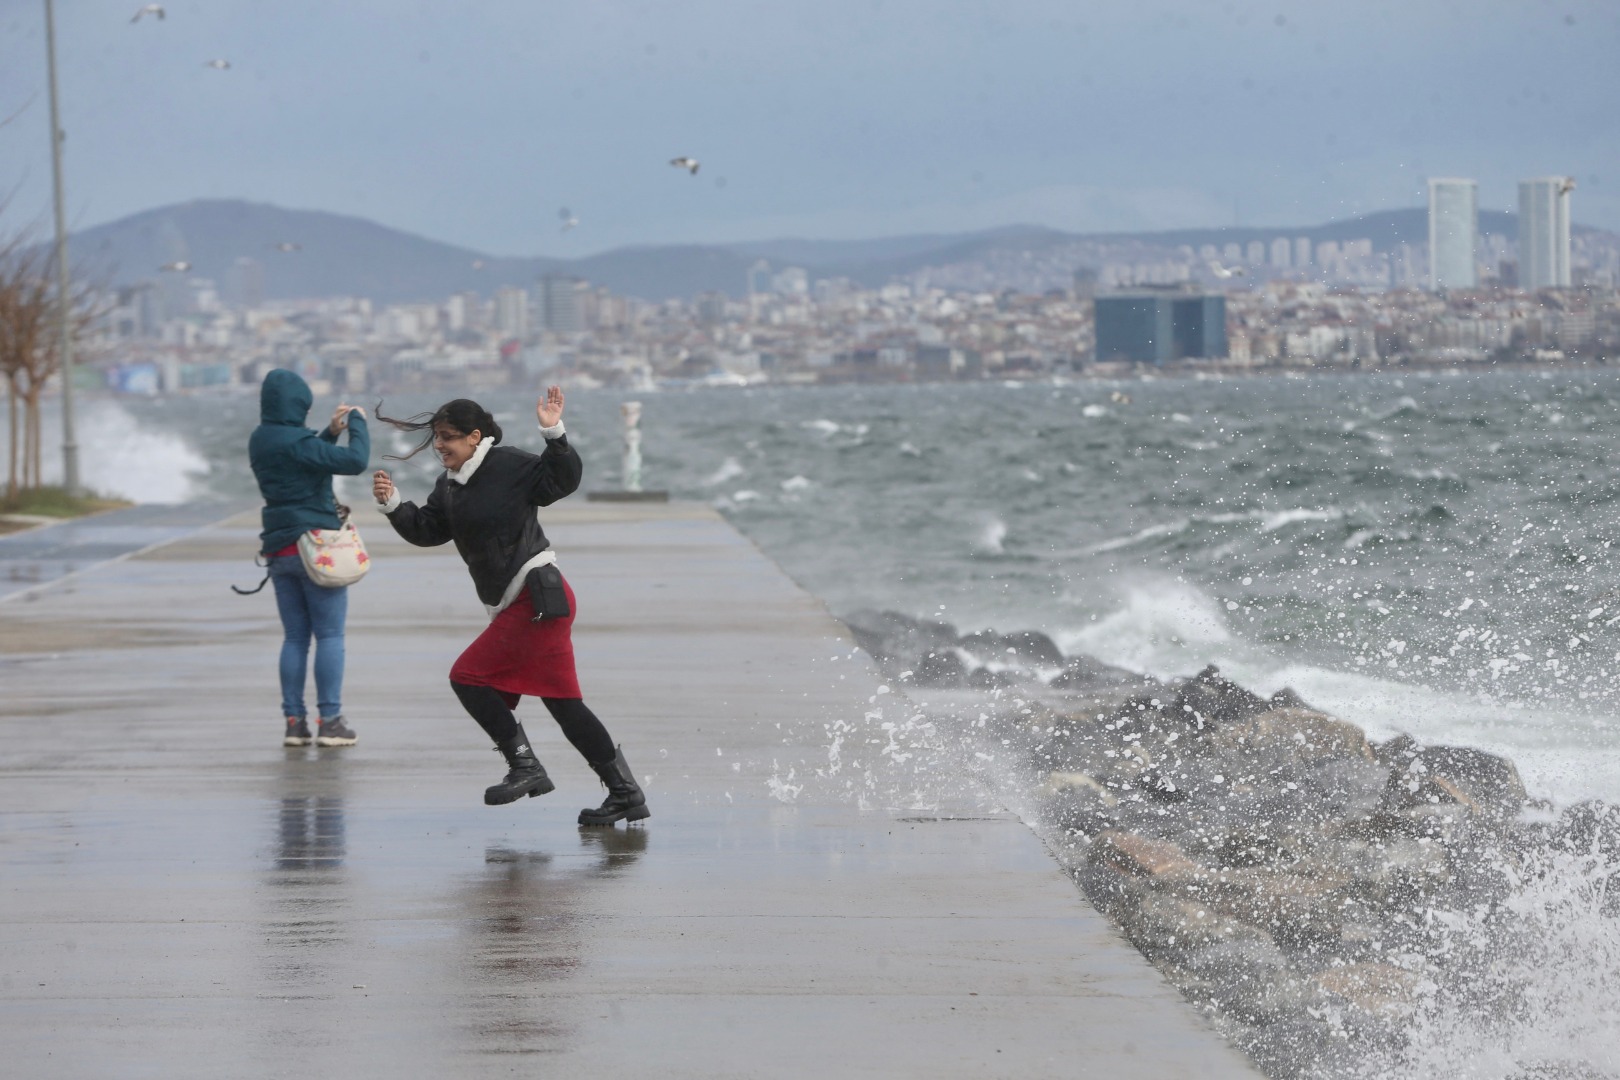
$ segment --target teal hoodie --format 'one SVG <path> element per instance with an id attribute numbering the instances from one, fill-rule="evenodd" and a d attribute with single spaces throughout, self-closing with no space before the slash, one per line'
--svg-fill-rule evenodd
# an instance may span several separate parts
<path id="1" fill-rule="evenodd" d="M 369 460 L 369 434 L 365 419 L 357 413 L 348 413 L 349 445 L 339 447 L 328 425 L 318 432 L 303 426 L 314 399 L 308 384 L 294 371 L 277 369 L 267 373 L 261 388 L 261 421 L 249 440 L 250 463 L 266 505 L 262 513 L 261 552 L 267 554 L 283 549 L 311 529 L 335 529 L 341 527 L 331 479 L 333 474 L 358 475 L 366 470 Z"/>

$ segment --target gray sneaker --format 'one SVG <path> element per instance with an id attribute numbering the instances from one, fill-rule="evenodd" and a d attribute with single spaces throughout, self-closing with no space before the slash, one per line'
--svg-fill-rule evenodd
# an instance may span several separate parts
<path id="1" fill-rule="evenodd" d="M 287 717 L 283 745 L 287 747 L 306 747 L 312 742 L 312 735 L 306 719 L 301 717 Z"/>
<path id="2" fill-rule="evenodd" d="M 356 745 L 357 734 L 346 725 L 342 715 L 328 720 L 324 718 L 320 720 L 315 742 L 318 747 L 339 747 Z"/>

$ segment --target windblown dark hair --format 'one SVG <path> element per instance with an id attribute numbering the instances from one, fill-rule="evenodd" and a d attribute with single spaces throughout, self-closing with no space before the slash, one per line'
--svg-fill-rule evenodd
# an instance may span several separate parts
<path id="1" fill-rule="evenodd" d="M 464 436 L 476 430 L 497 444 L 501 441 L 502 433 L 498 424 L 490 413 L 476 402 L 469 399 L 456 399 L 446 403 L 433 412 L 423 412 L 401 419 L 387 417 L 381 411 L 382 401 L 378 402 L 374 412 L 376 419 L 400 430 L 414 433 L 427 432 L 422 441 L 408 453 L 403 455 L 384 454 L 385 459 L 408 460 L 432 444 L 434 429 L 443 423 Z"/>

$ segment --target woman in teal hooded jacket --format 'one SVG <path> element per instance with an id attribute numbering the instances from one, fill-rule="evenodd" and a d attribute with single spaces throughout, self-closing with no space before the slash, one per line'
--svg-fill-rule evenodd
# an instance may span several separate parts
<path id="1" fill-rule="evenodd" d="M 297 549 L 298 537 L 312 529 L 339 529 L 341 521 L 332 483 L 332 475 L 358 475 L 368 468 L 370 444 L 363 409 L 339 404 L 329 424 L 319 432 L 303 426 L 314 399 L 308 384 L 291 370 L 275 369 L 266 376 L 261 388 L 261 421 L 249 440 L 249 460 L 265 503 L 262 514 L 261 553 L 266 557 L 284 632 L 279 661 L 285 746 L 350 746 L 356 742 L 355 733 L 344 722 L 341 705 L 347 589 L 317 586 L 307 575 Z M 314 672 L 318 702 L 319 733 L 312 738 L 303 697 L 311 638 L 315 644 Z M 346 428 L 349 433 L 348 446 L 338 446 L 337 440 Z"/>

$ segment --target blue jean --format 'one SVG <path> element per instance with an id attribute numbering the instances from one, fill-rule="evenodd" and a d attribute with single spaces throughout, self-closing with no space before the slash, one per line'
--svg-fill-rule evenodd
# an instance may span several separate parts
<path id="1" fill-rule="evenodd" d="M 299 555 L 270 557 L 269 571 L 274 587 L 284 635 L 279 661 L 283 716 L 305 718 L 304 690 L 311 636 L 315 642 L 314 673 L 320 719 L 329 720 L 341 715 L 341 695 L 345 656 L 344 630 L 347 605 L 347 587 L 325 588 L 310 580 Z"/>

